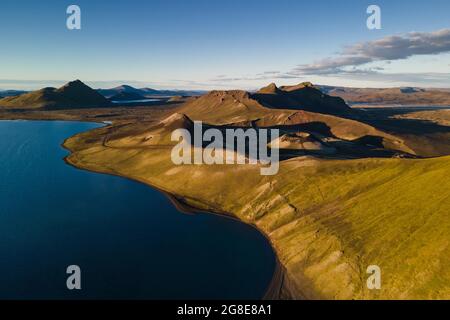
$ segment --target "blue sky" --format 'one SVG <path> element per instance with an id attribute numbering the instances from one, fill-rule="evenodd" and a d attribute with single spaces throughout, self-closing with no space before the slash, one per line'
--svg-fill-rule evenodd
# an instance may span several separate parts
<path id="1" fill-rule="evenodd" d="M 316 83 L 349 86 L 380 87 L 406 85 L 448 87 L 450 82 L 450 4 L 449 0 L 411 1 L 398 0 L 382 1 L 347 0 L 343 1 L 261 0 L 166 0 L 162 1 L 152 0 L 105 1 L 93 0 L 14 1 L 2 0 L 0 15 L 0 88 L 34 88 L 60 85 L 66 81 L 78 78 L 95 87 L 108 87 L 124 83 L 140 86 L 188 89 L 238 88 L 253 89 L 273 81 L 279 84 L 290 84 L 308 80 Z M 82 13 L 82 30 L 68 30 L 66 26 L 66 7 L 71 4 L 79 5 Z M 366 26 L 366 8 L 371 4 L 380 5 L 382 17 L 382 30 L 369 30 Z M 355 63 L 361 59 L 367 63 Z"/>

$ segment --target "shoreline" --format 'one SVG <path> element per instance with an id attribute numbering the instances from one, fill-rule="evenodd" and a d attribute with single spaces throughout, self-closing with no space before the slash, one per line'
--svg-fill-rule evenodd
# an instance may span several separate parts
<path id="1" fill-rule="evenodd" d="M 191 199 L 206 206 L 205 208 L 200 208 L 190 204 L 184 200 L 186 197 L 178 195 L 154 184 L 151 184 L 141 179 L 129 177 L 119 173 L 88 169 L 74 164 L 67 158 L 74 153 L 66 144 L 66 141 L 78 134 L 96 129 L 94 128 L 87 131 L 80 132 L 72 136 L 65 138 L 60 145 L 63 149 L 69 152 L 62 160 L 68 165 L 76 169 L 99 174 L 104 174 L 119 177 L 143 184 L 147 187 L 152 188 L 166 196 L 169 200 L 180 213 L 193 215 L 198 213 L 211 214 L 234 220 L 240 223 L 243 223 L 253 228 L 267 240 L 273 252 L 275 260 L 275 264 L 272 278 L 260 300 L 276 300 L 281 299 L 281 293 L 283 286 L 286 273 L 285 268 L 280 261 L 270 238 L 263 232 L 253 224 L 245 222 L 232 213 L 223 211 L 212 207 L 208 204 L 198 199 Z M 51 122 L 55 121 L 68 122 L 73 122 L 96 123 L 100 125 L 98 128 L 103 128 L 113 125 L 113 121 L 87 121 L 79 119 L 4 119 L 0 119 L 0 121 L 42 121 Z"/>
<path id="2" fill-rule="evenodd" d="M 270 238 L 255 225 L 242 220 L 232 213 L 228 212 L 212 207 L 208 204 L 198 199 L 190 199 L 193 201 L 200 203 L 206 207 L 204 209 L 190 204 L 184 199 L 188 198 L 176 194 L 154 184 L 150 184 L 142 179 L 129 177 L 119 173 L 88 169 L 77 165 L 68 159 L 70 155 L 74 153 L 70 148 L 66 146 L 66 141 L 74 136 L 65 139 L 60 145 L 61 147 L 70 153 L 63 158 L 63 160 L 66 164 L 76 169 L 99 174 L 106 174 L 126 179 L 137 182 L 154 189 L 164 194 L 180 213 L 189 214 L 199 214 L 197 213 L 211 214 L 234 220 L 240 223 L 243 223 L 253 228 L 263 236 L 268 242 L 274 255 L 275 261 L 274 271 L 271 279 L 261 299 L 262 300 L 277 300 L 281 299 L 281 293 L 286 275 L 286 271 L 280 260 L 279 260 L 277 252 Z M 25 120 L 28 121 L 35 121 L 33 120 Z M 291 299 L 290 295 L 288 299 Z"/>

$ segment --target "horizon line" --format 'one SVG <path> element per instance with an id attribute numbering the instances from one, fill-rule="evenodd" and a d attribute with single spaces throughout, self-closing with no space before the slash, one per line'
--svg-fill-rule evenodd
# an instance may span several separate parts
<path id="1" fill-rule="evenodd" d="M 37 90 L 48 87 L 61 86 L 72 81 L 79 80 L 86 84 L 91 83 L 90 87 L 96 89 L 112 89 L 124 85 L 130 86 L 139 89 L 148 88 L 158 90 L 187 91 L 196 91 L 233 90 L 254 91 L 263 87 L 255 87 L 239 88 L 230 86 L 228 89 L 218 88 L 217 84 L 211 83 L 203 87 L 193 88 L 185 88 L 185 86 L 164 85 L 160 83 L 154 83 L 150 81 L 130 80 L 84 80 L 77 78 L 71 80 L 25 79 L 0 79 L 0 91 L 14 90 L 29 91 Z M 419 86 L 415 85 L 367 86 L 335 85 L 323 83 L 315 83 L 311 81 L 299 81 L 294 84 L 300 84 L 306 82 L 311 82 L 315 86 L 322 86 L 366 89 L 379 89 L 402 88 L 414 88 L 437 89 L 450 89 L 450 86 L 446 87 L 429 85 Z M 293 84 L 285 84 L 279 85 L 274 81 L 268 81 L 267 84 L 275 83 L 278 87 L 291 85 Z M 16 84 L 23 83 L 25 86 L 11 86 L 11 84 Z M 106 84 L 103 86 L 99 85 L 102 83 Z M 181 80 L 185 82 L 190 80 Z M 48 85 L 43 85 L 44 83 L 48 83 Z M 8 85 L 2 86 L 3 83 Z M 34 83 L 36 86 L 30 85 Z"/>

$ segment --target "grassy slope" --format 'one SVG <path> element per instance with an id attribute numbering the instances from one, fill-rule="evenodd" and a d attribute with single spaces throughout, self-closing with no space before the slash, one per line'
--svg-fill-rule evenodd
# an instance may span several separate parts
<path id="1" fill-rule="evenodd" d="M 195 206 L 232 213 L 248 223 L 252 223 L 269 236 L 286 271 L 282 295 L 297 298 L 328 298 L 332 299 L 371 298 L 450 298 L 450 218 L 450 179 L 450 157 L 421 160 L 391 159 L 373 159 L 334 161 L 320 161 L 304 158 L 292 159 L 282 163 L 279 174 L 270 178 L 259 175 L 259 168 L 252 166 L 174 166 L 170 160 L 170 148 L 142 148 L 136 149 L 106 148 L 102 146 L 102 136 L 109 129 L 101 128 L 69 139 L 65 145 L 74 152 L 68 159 L 72 164 L 95 171 L 124 175 L 156 186 L 173 193 Z M 371 264 L 380 265 L 382 272 L 382 289 L 378 291 L 367 290 L 365 285 L 367 277 L 365 270 Z"/>

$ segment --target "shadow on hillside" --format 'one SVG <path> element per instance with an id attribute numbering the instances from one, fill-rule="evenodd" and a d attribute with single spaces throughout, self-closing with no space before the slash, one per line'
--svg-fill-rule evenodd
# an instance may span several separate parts
<path id="1" fill-rule="evenodd" d="M 301 147 L 304 145 L 300 143 L 294 148 L 279 148 L 279 154 L 280 160 L 287 160 L 295 157 L 306 156 L 311 156 L 323 159 L 347 159 L 372 158 L 412 157 L 411 155 L 395 150 L 389 150 L 384 147 L 382 137 L 368 135 L 352 141 L 344 140 L 340 139 L 333 135 L 329 126 L 322 122 L 310 122 L 310 123 L 291 125 L 283 125 L 260 128 L 255 126 L 251 128 L 256 130 L 258 139 L 263 134 L 270 133 L 270 129 L 279 129 L 279 137 L 286 136 L 294 136 L 298 133 L 307 133 L 311 141 L 321 145 L 323 148 L 319 150 L 310 150 Z M 223 145 L 226 145 L 225 137 L 227 129 L 241 129 L 245 131 L 251 127 L 245 126 L 225 126 L 205 126 L 204 129 L 213 128 L 220 130 L 224 138 Z M 246 139 L 245 155 L 249 156 L 249 139 Z M 204 142 L 203 147 L 208 146 L 209 142 Z M 259 153 L 259 139 L 258 141 L 258 155 Z M 271 136 L 268 141 L 272 140 Z"/>

